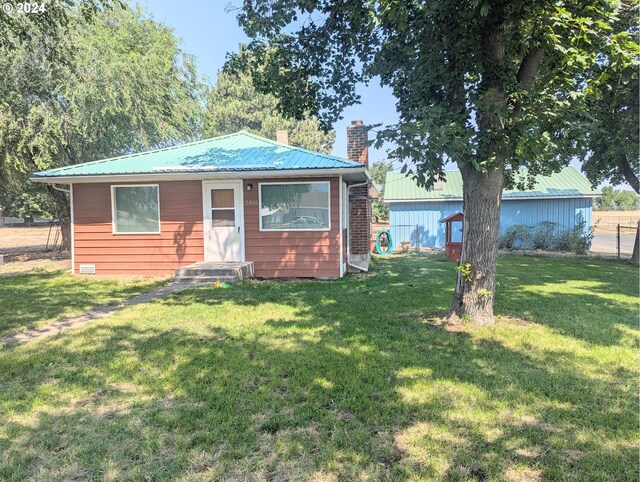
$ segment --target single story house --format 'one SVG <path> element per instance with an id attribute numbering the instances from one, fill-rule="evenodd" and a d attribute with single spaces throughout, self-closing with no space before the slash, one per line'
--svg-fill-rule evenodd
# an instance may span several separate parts
<path id="1" fill-rule="evenodd" d="M 384 200 L 389 206 L 389 217 L 391 234 L 397 244 L 403 241 L 409 241 L 413 246 L 441 248 L 445 246 L 445 225 L 440 221 L 457 212 L 463 212 L 463 186 L 461 173 L 457 170 L 448 170 L 446 174 L 446 178 L 436 183 L 430 191 L 418 186 L 414 180 L 399 172 L 388 172 L 384 189 Z M 544 221 L 557 223 L 557 230 L 570 229 L 583 220 L 587 231 L 592 227 L 592 200 L 601 195 L 578 170 L 570 166 L 551 176 L 538 177 L 533 188 L 525 190 L 504 190 L 502 198 L 500 226 L 500 233 L 503 234 L 511 225 L 522 225 L 533 226 Z M 461 232 L 459 228 L 452 230 L 452 241 L 456 242 L 460 240 Z"/>
<path id="2" fill-rule="evenodd" d="M 192 263 L 252 263 L 255 276 L 339 278 L 349 269 L 366 270 L 368 266 L 371 210 L 368 189 L 372 179 L 368 172 L 367 129 L 360 120 L 348 126 L 348 160 L 288 145 L 286 132 L 278 132 L 279 142 L 241 131 L 233 134 L 172 147 L 38 172 L 32 177 L 33 181 L 69 186 L 71 201 L 72 244 L 71 251 L 73 273 L 117 274 L 166 274 Z"/>

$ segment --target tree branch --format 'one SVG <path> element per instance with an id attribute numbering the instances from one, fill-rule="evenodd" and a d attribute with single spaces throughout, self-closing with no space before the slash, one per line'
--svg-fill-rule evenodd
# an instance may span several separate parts
<path id="1" fill-rule="evenodd" d="M 624 177 L 627 183 L 634 189 L 637 194 L 640 194 L 640 180 L 634 170 L 630 164 L 626 155 L 622 155 L 620 161 L 620 166 Z"/>
<path id="2" fill-rule="evenodd" d="M 532 86 L 541 63 L 544 51 L 541 47 L 535 47 L 537 48 L 530 49 L 524 57 L 520 65 L 517 75 L 518 82 L 522 85 L 525 90 L 529 90 Z"/>
<path id="3" fill-rule="evenodd" d="M 447 69 L 449 72 L 456 80 L 453 84 L 452 93 L 453 91 L 452 102 L 453 106 L 457 108 L 459 113 L 464 113 L 466 102 L 466 90 L 464 84 L 464 77 L 459 68 L 457 57 L 454 50 L 448 42 L 449 35 L 457 28 L 458 28 L 457 19 L 453 18 L 454 19 L 448 19 L 449 23 L 454 22 L 453 26 L 447 24 L 441 21 L 437 24 L 439 29 L 442 34 L 443 44 L 445 48 L 445 55 L 448 61 L 447 64 Z"/>
<path id="4" fill-rule="evenodd" d="M 536 76 L 539 70 L 544 51 L 540 46 L 529 50 L 522 60 L 517 73 L 517 79 L 520 85 L 527 91 L 531 89 Z M 514 107 L 512 117 L 516 118 L 520 117 L 522 110 L 522 101 L 517 101 Z"/>
<path id="5" fill-rule="evenodd" d="M 332 6 L 329 17 L 326 21 L 322 28 L 323 32 L 328 33 L 332 32 L 336 22 L 339 11 L 343 8 L 343 2 L 337 2 Z"/>

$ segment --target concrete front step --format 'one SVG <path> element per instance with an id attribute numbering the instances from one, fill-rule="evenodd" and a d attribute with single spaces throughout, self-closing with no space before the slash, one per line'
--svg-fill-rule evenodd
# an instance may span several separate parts
<path id="1" fill-rule="evenodd" d="M 234 282 L 253 277 L 254 273 L 254 267 L 253 262 L 239 262 L 235 263 L 213 262 L 201 262 L 186 266 L 176 269 L 176 276 L 172 279 L 176 281 L 193 282 L 213 282 L 217 280 L 228 282 Z"/>
<path id="2" fill-rule="evenodd" d="M 175 276 L 171 278 L 172 282 L 182 283 L 197 284 L 207 284 L 209 285 L 214 283 L 217 281 L 224 282 L 230 284 L 234 284 L 240 282 L 240 278 L 236 276 L 219 276 L 215 277 L 205 276 Z"/>
<path id="3" fill-rule="evenodd" d="M 197 276 L 215 277 L 224 276 L 235 276 L 242 277 L 243 275 L 242 270 L 238 269 L 228 269 L 224 268 L 218 269 L 191 269 L 181 268 L 176 270 L 176 276 L 188 276 L 186 277 Z"/>

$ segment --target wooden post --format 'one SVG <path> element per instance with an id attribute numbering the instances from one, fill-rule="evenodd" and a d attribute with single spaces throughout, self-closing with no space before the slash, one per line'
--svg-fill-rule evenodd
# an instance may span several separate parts
<path id="1" fill-rule="evenodd" d="M 419 239 L 420 237 L 418 229 L 420 225 L 416 224 L 416 253 L 420 252 L 419 251 Z"/>
<path id="2" fill-rule="evenodd" d="M 621 227 L 619 223 L 617 226 L 617 258 L 620 259 L 621 257 Z"/>

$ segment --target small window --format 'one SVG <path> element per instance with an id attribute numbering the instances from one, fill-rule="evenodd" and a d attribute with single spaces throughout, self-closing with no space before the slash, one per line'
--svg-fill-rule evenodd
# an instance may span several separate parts
<path id="1" fill-rule="evenodd" d="M 330 220 L 329 197 L 330 193 L 329 182 L 312 182 L 304 183 L 260 184 L 260 223 L 261 230 L 271 230 L 282 231 L 299 230 L 303 231 L 324 230 L 330 230 Z"/>
<path id="2" fill-rule="evenodd" d="M 145 185 L 143 186 L 112 186 L 113 220 L 113 229 L 114 233 L 122 234 L 131 233 L 160 233 L 159 208 L 159 193 L 157 185 Z"/>

